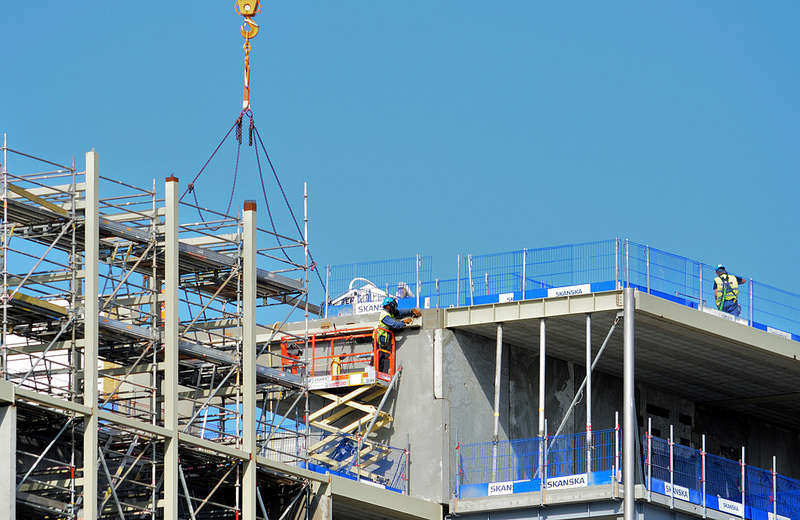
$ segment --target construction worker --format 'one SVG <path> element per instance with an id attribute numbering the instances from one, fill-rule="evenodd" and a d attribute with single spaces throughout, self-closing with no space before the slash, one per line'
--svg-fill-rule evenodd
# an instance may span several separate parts
<path id="1" fill-rule="evenodd" d="M 746 279 L 728 274 L 725 267 L 720 263 L 716 269 L 716 275 L 713 286 L 717 309 L 738 317 L 741 311 L 741 307 L 738 303 L 739 285 L 744 283 Z"/>
<path id="2" fill-rule="evenodd" d="M 396 299 L 391 297 L 386 297 L 383 301 L 378 323 L 373 333 L 373 339 L 375 348 L 379 350 L 379 363 L 378 372 L 388 373 L 390 367 L 389 356 L 386 352 L 391 352 L 391 343 L 394 332 L 402 329 L 412 322 L 412 317 L 417 317 L 421 316 L 421 312 L 418 308 L 408 309 L 398 309 L 398 304 Z"/>

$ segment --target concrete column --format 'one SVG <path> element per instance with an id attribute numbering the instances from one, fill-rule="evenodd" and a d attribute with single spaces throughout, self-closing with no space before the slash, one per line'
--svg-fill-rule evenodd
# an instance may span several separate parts
<path id="1" fill-rule="evenodd" d="M 634 324 L 634 290 L 629 287 L 624 289 L 624 380 L 623 399 L 624 403 L 623 418 L 623 473 L 624 495 L 624 520 L 635 520 L 635 507 L 634 484 L 636 428 L 636 412 L 634 398 L 634 384 L 635 380 L 634 369 L 635 365 Z"/>
<path id="2" fill-rule="evenodd" d="M 83 404 L 92 409 L 92 414 L 85 419 L 85 429 L 83 443 L 83 519 L 97 519 L 97 494 L 98 443 L 97 439 L 98 421 L 97 414 L 98 406 L 98 322 L 99 308 L 98 304 L 99 262 L 99 217 L 98 213 L 99 187 L 99 167 L 98 154 L 93 150 L 86 154 L 85 163 L 85 245 L 84 262 L 85 284 L 84 307 L 84 377 Z"/>
<path id="3" fill-rule="evenodd" d="M 179 183 L 177 177 L 169 176 L 165 183 L 165 237 L 164 241 L 165 267 L 164 277 L 165 289 L 163 294 L 165 315 L 163 340 L 164 346 L 164 376 L 162 384 L 164 427 L 170 431 L 170 436 L 165 440 L 164 461 L 164 498 L 163 503 L 164 519 L 178 519 L 178 501 L 179 485 L 178 464 L 179 460 L 178 439 L 178 371 L 179 314 L 178 310 L 179 294 L 179 268 L 178 227 L 179 223 L 178 194 Z"/>
<path id="4" fill-rule="evenodd" d="M 586 406 L 586 447 L 587 451 L 586 456 L 587 461 L 586 468 L 587 474 L 590 474 L 592 470 L 591 466 L 592 454 L 592 362 L 591 327 L 591 314 L 587 312 L 586 317 L 586 396 L 585 400 Z"/>
<path id="5" fill-rule="evenodd" d="M 6 405 L 0 404 L 0 518 L 15 519 L 16 491 L 16 439 L 17 435 L 16 424 L 16 407 L 12 405 Z M 3 514 L 9 514 L 5 518 Z"/>
<path id="6" fill-rule="evenodd" d="M 494 413 L 493 442 L 492 476 L 494 482 L 496 474 L 497 450 L 497 446 L 499 431 L 499 415 L 500 393 L 502 362 L 502 341 L 503 327 L 502 323 L 497 323 L 497 329 L 496 352 L 495 379 L 494 388 L 494 405 L 493 409 Z"/>
<path id="7" fill-rule="evenodd" d="M 256 383 L 256 307 L 257 303 L 256 284 L 257 235 L 256 228 L 256 201 L 245 201 L 243 216 L 243 263 L 242 342 L 242 385 L 243 407 L 242 415 L 243 431 L 243 449 L 252 455 L 244 464 L 244 471 L 242 483 L 242 508 L 243 520 L 255 520 L 257 512 L 256 505 L 257 473 L 256 459 L 257 447 L 257 422 Z"/>

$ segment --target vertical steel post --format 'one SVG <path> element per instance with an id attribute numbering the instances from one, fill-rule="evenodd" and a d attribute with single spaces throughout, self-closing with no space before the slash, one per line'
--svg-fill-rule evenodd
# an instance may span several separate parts
<path id="1" fill-rule="evenodd" d="M 500 390 L 501 380 L 502 358 L 502 345 L 503 327 L 502 323 L 497 323 L 496 356 L 494 389 L 493 426 L 493 445 L 492 468 L 492 481 L 496 481 L 497 452 L 498 448 L 499 424 Z"/>
<path id="2" fill-rule="evenodd" d="M 420 297 L 421 281 L 420 277 L 421 259 L 421 255 L 417 253 L 416 260 L 416 307 L 419 308 L 420 306 Z"/>
<path id="3" fill-rule="evenodd" d="M 440 298 L 440 282 L 438 278 L 435 279 L 436 300 L 436 309 L 440 308 L 440 303 L 441 305 Z"/>
<path id="4" fill-rule="evenodd" d="M 624 520 L 635 520 L 635 505 L 634 484 L 636 419 L 634 378 L 635 374 L 634 315 L 634 290 L 628 286 L 624 291 L 624 375 L 623 450 Z"/>
<path id="5" fill-rule="evenodd" d="M 669 453 L 669 460 L 670 482 L 670 508 L 674 510 L 674 442 L 674 427 L 670 423 Z"/>
<path id="6" fill-rule="evenodd" d="M 468 256 L 468 272 L 469 280 L 470 302 L 470 306 L 474 305 L 474 286 L 472 274 L 472 256 L 470 253 Z"/>
<path id="7" fill-rule="evenodd" d="M 647 291 L 649 295 L 651 293 L 650 276 L 650 254 L 649 245 L 645 245 L 646 251 L 646 273 Z"/>
<path id="8" fill-rule="evenodd" d="M 652 431 L 652 418 L 648 416 L 647 443 L 647 493 L 648 501 L 652 500 Z"/>
<path id="9" fill-rule="evenodd" d="M 626 282 L 626 287 L 630 287 L 629 266 L 629 239 L 625 238 L 625 260 Z"/>
<path id="10" fill-rule="evenodd" d="M 83 502 L 84 518 L 96 518 L 98 514 L 97 494 L 98 490 L 98 442 L 97 438 L 98 428 L 98 323 L 99 307 L 98 303 L 99 263 L 99 163 L 98 154 L 93 150 L 86 153 L 85 176 L 85 251 L 84 263 L 85 283 L 84 308 L 84 385 L 83 404 L 91 409 L 93 413 L 85 418 L 85 428 L 83 442 Z"/>
<path id="11" fill-rule="evenodd" d="M 162 387 L 165 428 L 170 431 L 170 437 L 165 439 L 164 460 L 164 518 L 178 518 L 178 500 L 179 486 L 178 463 L 179 459 L 178 448 L 178 354 L 179 332 L 179 248 L 178 244 L 179 226 L 179 211 L 178 178 L 170 176 L 165 181 L 165 241 L 164 245 L 165 263 L 164 279 L 165 283 L 164 300 L 165 321 L 164 326 L 164 376 Z"/>
<path id="12" fill-rule="evenodd" d="M 746 502 L 745 499 L 746 489 L 745 466 L 745 448 L 743 445 L 741 452 L 741 463 L 740 461 L 741 469 L 741 490 L 742 502 L 741 517 L 745 519 L 745 506 Z"/>
<path id="13" fill-rule="evenodd" d="M 615 411 L 614 445 L 614 471 L 612 476 L 614 493 L 613 494 L 616 499 L 618 496 L 618 484 L 620 480 L 620 452 L 619 433 L 620 429 L 619 418 L 619 412 Z"/>
<path id="14" fill-rule="evenodd" d="M 539 352 L 539 375 L 538 404 L 538 436 L 540 439 L 539 448 L 539 468 L 541 474 L 542 465 L 544 461 L 543 452 L 543 446 L 540 440 L 544 438 L 545 430 L 545 371 L 546 349 L 546 329 L 545 318 L 540 318 L 540 325 Z"/>
<path id="15" fill-rule="evenodd" d="M 591 314 L 587 312 L 586 317 L 586 402 L 586 467 L 587 479 L 591 479 L 592 465 L 592 454 L 593 450 L 592 441 L 592 352 L 591 335 L 592 331 L 591 326 Z"/>
<path id="16" fill-rule="evenodd" d="M 490 293 L 489 278 L 488 272 L 485 272 L 485 285 L 486 293 L 487 297 Z"/>
<path id="17" fill-rule="evenodd" d="M 749 316 L 750 326 L 753 327 L 753 316 L 754 312 L 753 303 L 753 281 L 751 277 L 749 280 L 750 284 L 749 285 Z"/>
<path id="18" fill-rule="evenodd" d="M 457 266 L 456 289 L 456 307 L 460 307 L 460 280 L 461 258 L 461 254 L 458 254 L 457 259 Z"/>
<path id="19" fill-rule="evenodd" d="M 522 274 L 521 289 L 522 295 L 521 299 L 523 300 L 525 299 L 526 281 L 527 257 L 527 250 L 528 249 L 524 248 L 522 258 Z"/>
<path id="20" fill-rule="evenodd" d="M 328 310 L 330 298 L 329 288 L 331 271 L 331 266 L 329 263 L 326 267 L 326 275 L 325 290 L 324 313 L 324 318 L 328 318 Z"/>
<path id="21" fill-rule="evenodd" d="M 8 234 L 8 181 L 7 158 L 7 136 L 4 132 L 3 139 L 2 181 L 3 187 L 2 193 L 3 203 L 2 227 L 3 233 L 2 248 L 2 336 L 0 339 L 0 348 L 2 348 L 2 357 L 0 369 L 2 375 L 2 379 L 8 379 L 7 369 L 7 346 L 8 316 L 7 312 L 8 278 L 7 264 L 8 246 L 9 239 Z"/>
<path id="22" fill-rule="evenodd" d="M 619 259 L 620 245 L 620 241 L 618 236 L 615 240 L 615 289 L 620 289 L 620 284 L 619 282 L 620 278 L 620 263 Z"/>
<path id="23" fill-rule="evenodd" d="M 699 294 L 698 307 L 701 311 L 704 306 L 703 291 L 703 265 L 700 261 L 698 264 L 699 268 L 699 286 L 698 290 Z"/>
<path id="24" fill-rule="evenodd" d="M 256 343 L 256 320 L 257 298 L 256 290 L 257 276 L 257 206 L 255 201 L 246 200 L 243 209 L 243 272 L 242 363 L 243 383 L 242 387 L 243 401 L 242 417 L 243 431 L 243 450 L 251 455 L 244 463 L 244 473 L 242 483 L 242 506 L 243 520 L 256 520 L 257 468 L 256 464 L 257 446 L 257 420 L 256 367 L 257 350 Z"/>
<path id="25" fill-rule="evenodd" d="M 773 456 L 772 461 L 772 491 L 773 513 L 773 519 L 777 520 L 777 493 L 776 470 L 776 456 Z"/>
<path id="26" fill-rule="evenodd" d="M 701 472 L 702 494 L 703 518 L 706 518 L 707 513 L 706 496 L 706 439 L 705 434 L 702 434 L 701 461 Z"/>

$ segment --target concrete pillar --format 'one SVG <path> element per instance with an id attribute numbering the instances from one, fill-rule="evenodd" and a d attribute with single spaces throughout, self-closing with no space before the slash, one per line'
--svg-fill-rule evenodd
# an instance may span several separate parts
<path id="1" fill-rule="evenodd" d="M 85 251 L 84 262 L 85 284 L 84 311 L 84 333 L 85 337 L 84 356 L 84 381 L 83 404 L 92 409 L 92 414 L 85 419 L 85 429 L 83 443 L 83 519 L 97 519 L 97 494 L 98 443 L 97 439 L 98 421 L 97 414 L 98 406 L 98 322 L 99 308 L 98 304 L 99 262 L 99 217 L 98 213 L 99 187 L 99 167 L 98 154 L 93 150 L 86 154 L 85 163 Z"/>
<path id="2" fill-rule="evenodd" d="M 624 495 L 624 520 L 635 520 L 635 497 L 634 492 L 636 431 L 636 418 L 634 378 L 635 357 L 634 332 L 634 290 L 628 286 L 624 291 L 624 354 L 623 423 L 623 473 Z"/>
<path id="3" fill-rule="evenodd" d="M 179 292 L 178 211 L 178 178 L 170 176 L 165 181 L 165 267 L 164 278 L 165 282 L 164 301 L 165 316 L 163 341 L 164 345 L 164 376 L 162 384 L 164 427 L 170 431 L 170 436 L 165 440 L 164 461 L 164 498 L 163 503 L 164 519 L 178 519 L 178 497 L 179 487 L 178 464 L 179 459 L 178 442 L 178 367 L 179 315 L 178 310 Z"/>
<path id="4" fill-rule="evenodd" d="M 7 518 L 13 520 L 15 516 L 16 493 L 16 439 L 17 435 L 16 424 L 16 407 L 12 405 L 6 405 L 0 404 L 0 518 Z M 8 513 L 7 517 L 3 516 Z"/>
<path id="5" fill-rule="evenodd" d="M 251 457 L 244 464 L 244 471 L 242 483 L 242 508 L 243 520 L 255 520 L 257 512 L 256 505 L 257 473 L 256 459 L 257 447 L 257 416 L 258 410 L 256 400 L 256 309 L 257 302 L 256 285 L 257 236 L 256 225 L 256 201 L 245 201 L 243 216 L 243 266 L 242 339 L 242 386 L 243 408 L 242 412 L 243 436 L 243 449 L 251 453 Z"/>

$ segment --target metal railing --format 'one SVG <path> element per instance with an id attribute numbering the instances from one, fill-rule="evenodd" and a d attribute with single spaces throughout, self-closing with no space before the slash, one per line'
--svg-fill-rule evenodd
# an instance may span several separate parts
<path id="1" fill-rule="evenodd" d="M 650 436 L 646 432 L 643 437 L 645 480 L 648 501 L 656 493 L 668 496 L 673 504 L 677 500 L 694 503 L 706 509 L 715 509 L 742 518 L 791 518 L 800 518 L 800 481 L 778 474 L 776 470 L 776 460 L 773 456 L 773 467 L 769 470 L 747 465 L 744 448 L 738 461 L 707 453 L 703 450 L 677 444 L 671 440 Z"/>
<path id="2" fill-rule="evenodd" d="M 401 298 L 401 306 L 443 308 L 547 297 L 558 288 L 579 286 L 582 292 L 610 290 L 631 286 L 648 293 L 689 307 L 714 313 L 717 308 L 713 289 L 715 274 L 713 266 L 696 260 L 625 239 L 607 240 L 479 255 L 459 254 L 454 263 L 456 278 L 434 277 L 432 258 L 419 256 L 384 261 L 328 266 L 329 291 L 324 301 L 329 302 L 348 292 L 352 279 L 363 278 L 369 280 L 379 291 L 381 300 L 386 293 L 403 296 L 404 287 L 411 290 L 407 298 Z M 800 342 L 800 295 L 744 276 L 732 268 L 731 274 L 745 278 L 745 283 L 739 286 L 738 302 L 740 306 L 738 322 Z M 331 315 L 353 313 L 352 301 L 331 309 Z M 729 315 L 717 313 L 722 317 L 734 318 Z"/>

